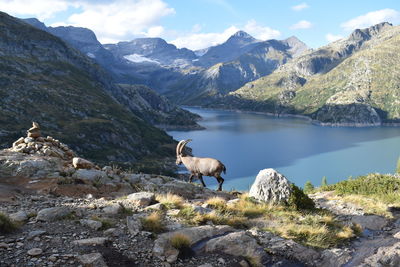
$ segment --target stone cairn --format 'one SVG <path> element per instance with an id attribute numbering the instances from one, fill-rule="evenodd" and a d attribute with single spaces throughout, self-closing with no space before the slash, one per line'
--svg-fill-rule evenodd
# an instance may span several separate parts
<path id="1" fill-rule="evenodd" d="M 15 152 L 19 152 L 29 154 L 35 154 L 43 156 L 49 156 L 61 158 L 61 159 L 70 161 L 76 154 L 64 144 L 50 136 L 44 137 L 41 136 L 41 132 L 39 124 L 34 121 L 32 126 L 27 132 L 27 137 L 21 137 L 16 141 L 14 142 L 12 146 L 9 150 Z"/>

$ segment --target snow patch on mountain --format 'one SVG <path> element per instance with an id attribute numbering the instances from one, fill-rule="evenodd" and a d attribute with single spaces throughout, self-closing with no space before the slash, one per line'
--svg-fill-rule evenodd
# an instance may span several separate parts
<path id="1" fill-rule="evenodd" d="M 131 55 L 126 55 L 123 57 L 129 61 L 136 63 L 144 62 L 148 62 L 157 64 L 161 64 L 158 61 L 148 58 L 138 54 L 129 54 Z"/>

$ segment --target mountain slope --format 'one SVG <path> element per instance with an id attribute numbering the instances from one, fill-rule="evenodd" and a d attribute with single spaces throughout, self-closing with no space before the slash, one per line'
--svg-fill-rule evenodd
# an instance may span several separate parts
<path id="1" fill-rule="evenodd" d="M 138 38 L 128 42 L 120 42 L 116 44 L 108 44 L 103 46 L 118 58 L 125 58 L 128 60 L 135 62 L 141 62 L 146 61 L 173 67 L 182 67 L 186 65 L 191 65 L 192 61 L 197 58 L 193 51 L 185 48 L 179 49 L 174 45 L 168 43 L 164 40 L 160 38 Z"/>
<path id="2" fill-rule="evenodd" d="M 260 41 L 245 46 L 248 50 L 231 61 L 216 64 L 205 70 L 187 74 L 184 78 L 177 82 L 167 94 L 169 98 L 181 103 L 201 105 L 213 100 L 213 98 L 221 96 L 236 90 L 248 82 L 269 74 L 293 58 L 307 49 L 306 45 L 293 36 L 291 38 L 280 41 L 276 40 Z M 228 40 L 227 43 L 232 43 L 231 39 L 234 39 L 236 43 L 244 44 L 249 39 L 255 41 L 246 34 L 244 40 L 240 42 L 237 40 L 246 33 L 239 32 Z M 220 47 L 224 47 L 223 43 Z"/>
<path id="3" fill-rule="evenodd" d="M 149 84 L 141 80 L 140 74 L 144 72 L 149 68 L 152 69 L 152 64 L 136 64 L 119 57 L 119 55 L 115 55 L 105 48 L 97 39 L 95 34 L 89 29 L 77 27 L 47 27 L 41 22 L 34 18 L 22 20 L 36 27 L 46 31 L 60 38 L 92 59 L 106 69 L 113 77 L 118 82 L 134 84 L 137 82 Z M 135 114 L 146 121 L 151 123 L 164 129 L 186 129 L 201 128 L 196 122 L 198 116 L 180 108 L 170 103 L 166 98 L 159 96 L 151 89 L 133 85 L 131 88 L 136 93 L 128 92 L 127 90 L 116 87 L 111 92 L 114 97 L 121 103 L 127 107 Z M 143 80 L 157 80 L 149 77 L 143 77 Z M 159 66 L 155 66 L 155 71 L 161 68 Z M 158 38 L 147 38 L 150 39 L 160 39 Z M 158 76 L 163 77 L 160 73 Z"/>
<path id="4" fill-rule="evenodd" d="M 119 89 L 110 82 L 109 77 L 99 66 L 55 36 L 31 26 L 4 13 L 0 13 L 0 102 L 0 122 L 2 129 L 0 136 L 1 146 L 9 146 L 11 141 L 22 135 L 22 131 L 34 121 L 39 122 L 43 129 L 44 134 L 59 136 L 61 140 L 83 155 L 97 161 L 135 162 L 146 157 L 169 156 L 174 152 L 165 147 L 174 141 L 162 131 L 150 125 L 130 112 L 110 96 L 111 92 Z"/>
<path id="5" fill-rule="evenodd" d="M 400 122 L 400 97 L 399 92 L 400 82 L 399 78 L 400 26 L 394 27 L 387 23 L 382 23 L 363 30 L 356 30 L 346 39 L 337 41 L 319 49 L 305 54 L 297 58 L 283 66 L 270 75 L 259 79 L 246 85 L 231 94 L 230 99 L 230 105 L 240 103 L 241 108 L 246 109 L 257 106 L 257 110 L 279 114 L 284 113 L 303 114 L 309 116 L 318 121 L 331 125 L 379 125 L 383 123 Z"/>
<path id="6" fill-rule="evenodd" d="M 218 63 L 221 63 L 231 61 L 235 59 L 241 55 L 249 51 L 260 41 L 243 31 L 238 31 L 229 38 L 228 40 L 221 44 L 208 48 L 206 52 L 199 59 L 195 64 L 205 67 L 209 67 Z"/>

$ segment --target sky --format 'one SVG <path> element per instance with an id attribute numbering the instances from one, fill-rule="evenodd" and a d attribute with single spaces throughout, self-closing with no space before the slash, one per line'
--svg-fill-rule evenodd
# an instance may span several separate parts
<path id="1" fill-rule="evenodd" d="M 0 0 L 0 10 L 14 16 L 21 18 L 37 18 L 48 26 L 70 26 L 84 27 L 93 30 L 101 43 L 116 43 L 120 41 L 128 41 L 141 37 L 160 37 L 180 48 L 184 47 L 194 50 L 202 49 L 224 42 L 233 34 L 239 30 L 243 30 L 260 40 L 276 39 L 281 40 L 294 35 L 311 47 L 317 48 L 335 40 L 348 36 L 355 28 L 365 28 L 384 21 L 388 21 L 396 25 L 400 24 L 400 0 L 337 0 L 333 1 L 313 0 L 298 1 L 294 0 L 145 0 Z"/>

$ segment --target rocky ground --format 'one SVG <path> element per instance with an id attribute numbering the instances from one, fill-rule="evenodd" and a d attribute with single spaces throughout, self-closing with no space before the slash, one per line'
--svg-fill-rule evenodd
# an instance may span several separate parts
<path id="1" fill-rule="evenodd" d="M 201 214 L 212 214 L 219 207 L 208 204 L 207 199 L 220 197 L 229 204 L 239 201 L 237 193 L 218 192 L 166 176 L 128 173 L 109 166 L 101 167 L 77 157 L 66 146 L 50 137 L 42 139 L 38 136 L 19 139 L 12 148 L 0 151 L 0 213 L 6 214 L 19 228 L 13 232 L 0 234 L 0 266 L 190 266 L 203 267 L 220 266 L 400 266 L 400 215 L 394 212 L 391 219 L 375 215 L 366 215 L 362 208 L 336 199 L 332 200 L 329 192 L 318 193 L 311 196 L 318 207 L 331 211 L 342 224 L 351 225 L 355 223 L 361 226 L 362 235 L 335 248 L 315 249 L 281 237 L 257 226 L 264 224 L 254 219 L 253 227 L 247 228 L 213 224 L 211 220 L 202 225 L 191 225 L 177 215 L 183 210 L 160 201 L 159 195 L 172 194 L 182 197 L 182 205 Z M 149 230 L 143 219 L 155 213 L 162 214 L 162 231 Z M 268 186 L 290 186 L 283 176 L 270 169 L 272 179 Z M 179 249 L 171 242 L 178 234 L 187 237 L 188 245 Z M 289 194 L 290 188 L 286 187 L 285 192 Z M 277 184 L 278 179 L 284 182 Z"/>

